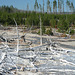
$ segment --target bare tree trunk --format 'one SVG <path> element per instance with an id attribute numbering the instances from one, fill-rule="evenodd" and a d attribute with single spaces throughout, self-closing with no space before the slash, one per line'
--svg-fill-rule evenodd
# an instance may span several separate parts
<path id="1" fill-rule="evenodd" d="M 43 1 L 43 14 L 44 12 L 44 0 Z"/>
<path id="2" fill-rule="evenodd" d="M 64 12 L 64 2 L 63 4 L 63 14 Z"/>

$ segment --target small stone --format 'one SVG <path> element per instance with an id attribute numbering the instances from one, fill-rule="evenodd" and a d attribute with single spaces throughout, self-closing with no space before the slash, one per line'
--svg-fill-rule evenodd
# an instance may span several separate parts
<path id="1" fill-rule="evenodd" d="M 37 69 L 33 69 L 32 68 L 31 72 L 35 73 L 39 71 Z"/>

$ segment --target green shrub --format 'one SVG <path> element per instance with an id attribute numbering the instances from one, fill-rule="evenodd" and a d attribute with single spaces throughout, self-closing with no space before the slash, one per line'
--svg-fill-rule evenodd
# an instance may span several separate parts
<path id="1" fill-rule="evenodd" d="M 59 30 L 58 28 L 58 32 L 61 32 L 60 28 Z"/>
<path id="2" fill-rule="evenodd" d="M 40 35 L 40 30 L 36 33 Z"/>
<path id="3" fill-rule="evenodd" d="M 45 30 L 47 29 L 44 28 L 46 27 L 42 25 L 42 35 L 45 34 Z"/>
<path id="4" fill-rule="evenodd" d="M 70 32 L 71 35 L 74 35 L 74 32 L 75 30 L 72 29 Z"/>
<path id="5" fill-rule="evenodd" d="M 53 35 L 53 32 L 51 30 L 47 30 L 46 33 L 48 35 Z"/>

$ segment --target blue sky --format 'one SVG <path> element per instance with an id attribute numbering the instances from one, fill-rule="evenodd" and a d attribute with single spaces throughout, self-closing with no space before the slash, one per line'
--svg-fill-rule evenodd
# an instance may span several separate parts
<path id="1" fill-rule="evenodd" d="M 29 4 L 29 8 L 30 10 L 34 10 L 34 3 L 35 3 L 35 0 L 0 0 L 0 6 L 5 5 L 7 6 L 7 5 L 10 6 L 13 5 L 15 7 L 19 9 L 26 10 L 27 7 L 27 4 Z M 43 0 L 37 0 L 39 4 L 41 4 L 42 5 L 43 4 Z M 47 5 L 46 5 L 47 4 L 47 0 L 44 0 L 45 3 L 45 11 L 46 11 L 46 8 L 48 8 L 46 7 Z M 75 0 L 73 0 L 75 5 Z M 65 6 L 65 11 L 66 11 L 66 6 Z M 53 1 L 53 0 L 50 0 L 50 1 Z M 66 0 L 65 0 L 66 1 Z M 72 1 L 72 0 L 71 0 Z"/>

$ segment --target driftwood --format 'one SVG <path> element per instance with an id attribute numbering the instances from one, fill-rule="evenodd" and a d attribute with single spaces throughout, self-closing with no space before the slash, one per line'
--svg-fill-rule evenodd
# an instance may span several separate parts
<path id="1" fill-rule="evenodd" d="M 10 43 L 14 41 L 13 39 L 6 39 L 2 36 L 0 36 L 0 41 L 3 42 L 9 42 Z"/>
<path id="2" fill-rule="evenodd" d="M 5 42 L 6 42 L 6 39 L 1 36 L 0 37 L 0 41 Z"/>
<path id="3" fill-rule="evenodd" d="M 25 41 L 23 42 L 27 42 L 25 40 L 25 35 L 21 36 L 21 38 Z"/>
<path id="4" fill-rule="evenodd" d="M 25 38 L 27 33 L 22 36 L 21 37 L 25 43 L 26 41 L 26 39 Z M 29 27 L 27 30 L 29 33 L 33 27 L 33 24 L 30 29 Z"/>

